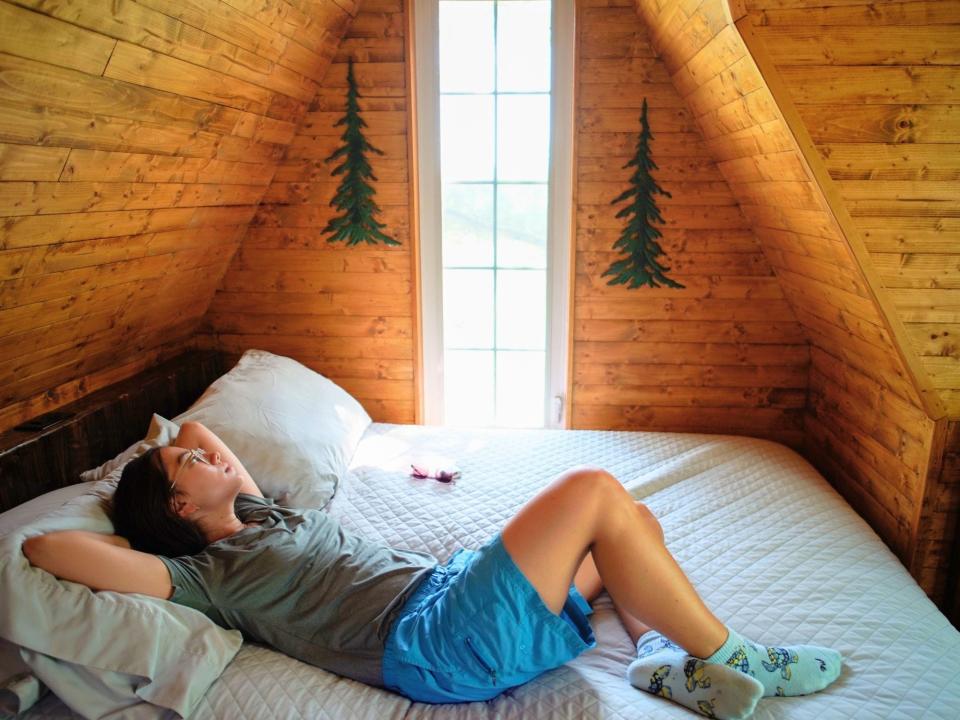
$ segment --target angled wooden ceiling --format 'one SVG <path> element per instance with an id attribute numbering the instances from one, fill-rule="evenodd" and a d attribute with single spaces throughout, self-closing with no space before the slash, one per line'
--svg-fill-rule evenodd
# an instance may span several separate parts
<path id="1" fill-rule="evenodd" d="M 197 0 L 118 0 L 112 3 L 48 3 L 37 0 L 0 1 L 0 213 L 0 426 L 6 427 L 129 375 L 189 345 L 219 283 L 275 173 L 276 167 L 315 95 L 340 40 L 358 10 L 354 0 L 318 3 L 305 0 L 251 4 L 208 3 Z"/>
<path id="2" fill-rule="evenodd" d="M 805 454 L 869 522 L 934 597 L 943 597 L 950 555 L 949 545 L 956 508 L 956 480 L 942 476 L 948 444 L 958 442 L 956 423 L 945 422 L 953 397 L 949 373 L 936 387 L 878 273 L 851 216 L 848 198 L 839 191 L 795 106 L 791 92 L 742 6 L 731 7 L 726 0 L 636 0 L 636 8 L 648 23 L 653 40 L 679 92 L 693 112 L 722 173 L 747 216 L 811 344 Z M 806 8 L 796 3 L 796 18 L 808 10 L 813 23 L 831 8 Z M 862 24 L 869 25 L 871 16 L 859 7 Z M 778 11 L 789 12 L 790 0 L 777 3 Z M 847 18 L 859 17 L 847 7 Z"/>
<path id="3" fill-rule="evenodd" d="M 850 236 L 880 285 L 887 313 L 898 318 L 906 332 L 897 338 L 917 359 L 951 418 L 960 416 L 960 146 L 960 83 L 960 7 L 950 2 L 891 3 L 866 6 L 822 3 L 819 10 L 777 0 L 746 0 L 739 25 L 753 55 L 755 45 L 774 67 L 781 93 L 789 96 L 795 120 L 820 163 Z"/>

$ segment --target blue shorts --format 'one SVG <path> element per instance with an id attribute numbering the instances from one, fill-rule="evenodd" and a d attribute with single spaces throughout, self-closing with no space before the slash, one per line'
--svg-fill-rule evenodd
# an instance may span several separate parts
<path id="1" fill-rule="evenodd" d="M 391 627 L 385 645 L 382 667 L 384 686 L 420 703 L 451 703 L 489 700 L 508 688 L 520 685 L 596 646 L 596 641 L 587 617 L 593 610 L 572 583 L 560 616 L 551 611 L 508 554 L 498 533 L 479 550 L 458 549 L 444 565 L 438 565 L 421 583 L 404 604 Z"/>

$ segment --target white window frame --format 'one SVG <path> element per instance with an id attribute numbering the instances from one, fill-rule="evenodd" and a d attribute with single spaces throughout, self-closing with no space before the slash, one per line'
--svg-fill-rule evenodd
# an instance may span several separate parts
<path id="1" fill-rule="evenodd" d="M 567 426 L 567 387 L 569 360 L 571 251 L 573 227 L 573 197 L 575 0 L 552 0 L 551 131 L 550 145 L 548 238 L 546 354 L 544 428 L 562 428 Z M 417 126 L 421 300 L 421 328 L 423 424 L 443 425 L 443 356 L 440 149 L 439 97 L 439 0 L 412 0 L 414 4 L 414 62 Z"/>

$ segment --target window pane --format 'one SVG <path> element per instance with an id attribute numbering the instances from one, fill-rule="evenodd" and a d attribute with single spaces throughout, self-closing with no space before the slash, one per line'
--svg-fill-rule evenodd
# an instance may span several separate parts
<path id="1" fill-rule="evenodd" d="M 549 0 L 513 0 L 499 3 L 497 10 L 497 91 L 531 91 L 550 92 L 550 77 L 551 5 Z"/>
<path id="2" fill-rule="evenodd" d="M 544 411 L 546 368 L 548 186 L 550 157 L 551 24 L 552 0 L 439 0 L 439 129 L 442 233 L 444 393 L 445 423 L 462 426 L 544 427 Z"/>
<path id="3" fill-rule="evenodd" d="M 444 385 L 445 425 L 487 426 L 494 424 L 494 388 L 493 351 L 481 351 L 447 350 L 444 356 Z"/>
<path id="4" fill-rule="evenodd" d="M 543 350 L 545 345 L 546 308 L 545 304 L 546 272 L 541 270 L 497 270 L 497 324 L 496 331 L 498 348 Z"/>
<path id="5" fill-rule="evenodd" d="M 545 371 L 544 364 L 545 352 L 499 351 L 496 360 L 496 424 L 513 427 L 542 427 L 544 423 L 544 393 Z"/>
<path id="6" fill-rule="evenodd" d="M 497 265 L 503 267 L 546 267 L 546 249 L 548 210 L 548 186 L 544 184 L 516 185 L 507 184 L 497 184 Z"/>
<path id="7" fill-rule="evenodd" d="M 493 346 L 493 316 L 494 299 L 492 270 L 443 270 L 443 288 L 444 348 L 481 348 Z"/>
<path id="8" fill-rule="evenodd" d="M 546 182 L 548 178 L 548 159 L 550 131 L 549 103 L 551 96 L 545 95 L 498 95 L 497 122 L 497 179 L 501 181 L 523 181 Z"/>
<path id="9" fill-rule="evenodd" d="M 477 0 L 469 2 L 456 2 L 440 1 L 439 6 L 439 34 L 440 92 L 493 92 L 494 62 L 494 21 L 493 2 Z"/>
<path id="10" fill-rule="evenodd" d="M 442 258 L 444 266 L 482 266 L 489 267 L 493 265 L 493 184 L 455 184 L 445 183 L 442 188 L 443 226 Z"/>
<path id="11" fill-rule="evenodd" d="M 440 101 L 441 155 L 441 175 L 444 182 L 460 180 L 493 181 L 494 138 L 493 112 L 494 96 L 475 96 L 441 95 Z"/>

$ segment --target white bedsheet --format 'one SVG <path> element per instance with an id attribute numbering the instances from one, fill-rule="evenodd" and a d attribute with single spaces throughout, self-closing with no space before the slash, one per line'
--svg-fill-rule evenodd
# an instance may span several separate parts
<path id="1" fill-rule="evenodd" d="M 755 719 L 960 718 L 960 637 L 877 535 L 800 455 L 777 443 L 751 438 L 702 434 L 595 431 L 503 430 L 462 431 L 448 428 L 375 423 L 368 429 L 351 464 L 352 473 L 329 508 L 350 529 L 396 547 L 428 550 L 444 561 L 458 546 L 478 547 L 557 473 L 577 464 L 596 464 L 610 471 L 654 511 L 664 528 L 667 545 L 714 613 L 747 636 L 762 642 L 821 644 L 835 648 L 845 657 L 841 677 L 823 692 L 803 697 L 761 699 Z M 700 715 L 631 687 L 624 677 L 633 649 L 607 595 L 599 595 L 591 618 L 599 647 L 487 703 L 435 706 L 417 703 L 313 667 L 256 644 L 246 644 L 200 703 L 195 718 L 461 718 L 694 718 Z M 464 473 L 453 485 L 408 477 L 410 462 L 453 461 Z M 76 718 L 49 694 L 21 718 Z"/>

